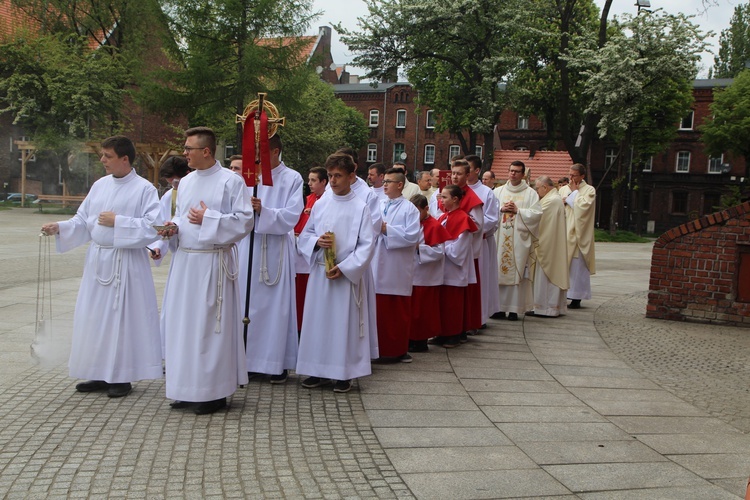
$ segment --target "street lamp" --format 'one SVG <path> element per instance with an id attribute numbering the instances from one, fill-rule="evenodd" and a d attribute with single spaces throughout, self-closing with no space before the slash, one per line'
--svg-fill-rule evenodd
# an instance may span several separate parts
<path id="1" fill-rule="evenodd" d="M 650 0 L 637 0 L 635 5 L 636 5 L 638 9 L 638 13 L 640 13 L 641 9 L 647 9 L 651 7 Z"/>

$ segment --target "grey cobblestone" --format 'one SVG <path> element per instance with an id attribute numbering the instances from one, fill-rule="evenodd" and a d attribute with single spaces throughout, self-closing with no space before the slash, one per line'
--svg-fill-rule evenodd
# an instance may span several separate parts
<path id="1" fill-rule="evenodd" d="M 595 314 L 595 325 L 599 333 L 613 352 L 641 374 L 685 401 L 745 432 L 750 432 L 750 328 L 675 322 L 644 318 L 648 295 L 645 291 L 614 298 L 599 307 Z"/>

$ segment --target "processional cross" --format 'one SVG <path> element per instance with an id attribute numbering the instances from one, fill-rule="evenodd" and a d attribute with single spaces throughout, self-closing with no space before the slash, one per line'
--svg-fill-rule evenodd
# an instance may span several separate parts
<path id="1" fill-rule="evenodd" d="M 285 117 L 281 117 L 275 105 L 265 99 L 267 93 L 259 92 L 257 99 L 249 103 L 244 110 L 242 115 L 236 115 L 236 123 L 243 123 L 242 162 L 242 174 L 247 186 L 257 187 L 258 170 L 261 170 L 263 185 L 272 186 L 269 139 L 276 134 L 278 127 L 285 125 Z"/>
<path id="2" fill-rule="evenodd" d="M 270 148 L 269 139 L 276 134 L 278 127 L 285 125 L 285 117 L 281 117 L 275 105 L 265 99 L 266 93 L 258 92 L 258 99 L 249 103 L 244 110 L 242 115 L 236 115 L 236 123 L 243 123 L 242 160 L 242 174 L 247 186 L 253 188 L 253 198 L 257 197 L 257 188 L 258 170 L 261 170 L 263 186 L 273 186 L 270 159 Z M 255 233 L 254 227 L 250 233 L 247 283 L 244 316 L 242 320 L 244 327 L 243 335 L 245 344 L 247 347 L 247 333 L 249 322 L 249 311 L 251 280 L 253 268 L 253 256 Z"/>

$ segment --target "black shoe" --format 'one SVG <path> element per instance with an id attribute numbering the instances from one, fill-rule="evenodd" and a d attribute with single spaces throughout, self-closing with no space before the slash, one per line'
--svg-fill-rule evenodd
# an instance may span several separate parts
<path id="1" fill-rule="evenodd" d="M 573 299 L 568 307 L 570 309 L 580 309 L 581 307 L 581 300 L 579 299 Z"/>
<path id="2" fill-rule="evenodd" d="M 180 401 L 176 400 L 168 405 L 173 409 L 182 409 L 189 408 L 195 405 L 197 403 L 185 401 Z"/>
<path id="3" fill-rule="evenodd" d="M 501 319 L 505 319 L 506 315 L 506 313 L 504 312 L 496 312 L 489 317 L 492 319 L 498 320 Z"/>
<path id="4" fill-rule="evenodd" d="M 445 337 L 443 342 L 441 346 L 448 349 L 453 348 L 460 346 L 461 342 L 460 343 L 461 334 Z"/>
<path id="5" fill-rule="evenodd" d="M 76 390 L 79 392 L 87 392 L 102 391 L 107 390 L 110 386 L 110 384 L 104 381 L 98 380 L 94 380 L 90 381 L 82 382 L 76 385 Z"/>
<path id="6" fill-rule="evenodd" d="M 221 398 L 216 400 L 205 402 L 197 403 L 193 410 L 196 415 L 204 415 L 213 413 L 226 407 L 227 405 L 226 398 Z"/>
<path id="7" fill-rule="evenodd" d="M 419 341 L 410 341 L 410 345 L 408 351 L 413 353 L 424 352 L 429 352 L 428 341 L 426 340 L 421 340 Z"/>
<path id="8" fill-rule="evenodd" d="M 462 332 L 459 337 L 459 343 L 463 344 L 468 342 L 468 338 L 469 332 Z"/>
<path id="9" fill-rule="evenodd" d="M 402 363 L 411 363 L 413 360 L 412 356 L 407 353 L 406 353 L 396 358 Z"/>
<path id="10" fill-rule="evenodd" d="M 301 382 L 302 387 L 307 388 L 314 388 L 319 387 L 330 384 L 332 380 L 318 377 L 309 377 Z"/>
<path id="11" fill-rule="evenodd" d="M 480 326 L 480 330 L 483 330 L 487 328 L 487 324 L 485 323 Z M 475 335 L 476 334 L 480 333 L 477 331 L 479 330 L 475 331 Z"/>
<path id="12" fill-rule="evenodd" d="M 352 384 L 351 380 L 345 380 L 341 381 L 336 381 L 334 385 L 333 391 L 337 393 L 344 393 L 349 392 L 352 388 Z"/>
<path id="13" fill-rule="evenodd" d="M 535 316 L 535 312 L 532 310 L 533 311 L 529 311 L 525 313 L 525 316 Z"/>
<path id="14" fill-rule="evenodd" d="M 270 378 L 270 383 L 273 384 L 283 384 L 287 381 L 288 375 L 288 370 L 285 369 L 281 374 L 276 375 L 272 375 Z"/>
<path id="15" fill-rule="evenodd" d="M 123 397 L 127 395 L 131 392 L 132 388 L 131 383 L 114 383 L 109 385 L 107 392 L 108 397 L 112 398 L 116 398 Z"/>
<path id="16" fill-rule="evenodd" d="M 436 345 L 441 346 L 445 343 L 446 337 L 438 336 L 439 337 L 434 337 L 428 340 L 428 344 Z"/>
<path id="17" fill-rule="evenodd" d="M 510 321 L 516 321 L 518 320 L 518 316 L 517 313 L 516 313 L 510 312 L 512 313 L 508 313 L 508 318 L 506 318 Z"/>

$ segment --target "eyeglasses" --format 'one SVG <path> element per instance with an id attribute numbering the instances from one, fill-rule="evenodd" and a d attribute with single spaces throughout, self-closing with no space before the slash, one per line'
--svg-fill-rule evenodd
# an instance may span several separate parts
<path id="1" fill-rule="evenodd" d="M 206 148 L 205 146 L 203 147 L 194 147 L 184 146 L 183 149 L 183 151 L 197 150 L 201 150 Z"/>
<path id="2" fill-rule="evenodd" d="M 384 180 L 383 183 L 384 184 L 396 183 L 400 181 L 390 180 Z"/>

